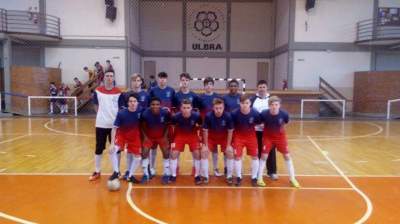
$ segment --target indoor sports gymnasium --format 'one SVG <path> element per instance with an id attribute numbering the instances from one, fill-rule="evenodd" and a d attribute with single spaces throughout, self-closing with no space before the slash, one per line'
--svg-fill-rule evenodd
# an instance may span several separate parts
<path id="1" fill-rule="evenodd" d="M 0 0 L 0 223 L 108 223 L 200 224 L 205 223 L 237 224 L 252 223 L 400 223 L 400 0 Z"/>

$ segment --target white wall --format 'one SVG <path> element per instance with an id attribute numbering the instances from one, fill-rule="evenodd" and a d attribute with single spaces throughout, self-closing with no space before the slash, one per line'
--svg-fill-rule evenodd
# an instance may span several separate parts
<path id="1" fill-rule="evenodd" d="M 187 65 L 186 69 L 189 74 L 193 77 L 206 77 L 210 76 L 214 78 L 226 78 L 226 59 L 224 58 L 187 58 L 186 65 Z M 199 81 L 195 81 L 191 84 L 192 88 L 203 88 L 203 83 Z M 226 86 L 224 82 L 218 82 L 214 84 L 216 88 L 225 88 Z"/>
<path id="2" fill-rule="evenodd" d="M 125 49 L 95 49 L 73 48 L 45 48 L 45 67 L 58 67 L 59 63 L 61 63 L 60 67 L 62 71 L 62 81 L 68 84 L 73 83 L 73 78 L 78 77 L 82 81 L 88 81 L 88 75 L 83 71 L 83 67 L 86 66 L 92 69 L 95 62 L 99 61 L 103 66 L 108 58 L 111 62 L 115 70 L 116 82 L 118 86 L 126 86 L 126 64 Z"/>
<path id="3" fill-rule="evenodd" d="M 39 10 L 39 0 L 0 0 L 0 8 L 8 10 L 21 10 L 28 11 L 31 6 L 32 8 L 33 11 L 36 6 L 38 12 Z"/>
<path id="4" fill-rule="evenodd" d="M 277 5 L 275 25 L 276 25 L 275 42 L 275 47 L 277 48 L 286 44 L 288 44 L 289 38 L 289 0 L 280 0 L 276 2 Z"/>
<path id="5" fill-rule="evenodd" d="M 370 68 L 370 60 L 371 52 L 322 52 L 302 51 L 294 52 L 294 70 L 293 85 L 295 89 L 318 89 L 319 81 L 320 76 L 335 88 L 336 88 L 347 97 L 351 99 L 353 94 L 353 90 L 354 72 L 359 71 L 368 71 Z"/>
<path id="6" fill-rule="evenodd" d="M 130 64 L 132 73 L 143 73 L 142 70 L 142 57 L 138 54 L 135 52 L 131 51 L 131 62 Z M 129 73 L 128 76 L 130 75 Z"/>
<path id="7" fill-rule="evenodd" d="M 379 7 L 399 7 L 400 9 L 400 1 L 398 0 L 379 0 Z"/>
<path id="8" fill-rule="evenodd" d="M 283 80 L 288 80 L 288 53 L 286 52 L 275 57 L 274 60 L 274 83 L 272 87 L 270 88 L 279 90 L 282 89 L 282 84 Z"/>
<path id="9" fill-rule="evenodd" d="M 129 28 L 130 34 L 130 38 L 129 40 L 134 44 L 138 46 L 140 45 L 140 30 L 139 11 L 139 0 L 131 0 L 127 1 L 129 2 L 129 22 L 130 30 Z"/>
<path id="10" fill-rule="evenodd" d="M 231 51 L 250 52 L 260 52 L 271 51 L 273 47 L 273 33 L 274 29 L 273 24 L 273 14 L 274 6 L 272 2 L 249 3 L 242 2 L 238 3 L 232 3 L 231 24 Z"/>
<path id="11" fill-rule="evenodd" d="M 300 42 L 354 42 L 356 38 L 356 23 L 359 21 L 372 18 L 373 12 L 373 0 L 320 0 L 316 1 L 315 8 L 311 10 L 307 13 L 305 10 L 305 0 L 296 0 L 295 23 L 295 41 Z M 306 23 L 308 23 L 308 31 L 306 28 Z"/>
<path id="12" fill-rule="evenodd" d="M 46 3 L 46 13 L 55 16 L 60 17 L 61 21 L 61 34 L 63 39 L 125 39 L 124 6 L 124 0 L 116 0 L 117 14 L 116 20 L 113 22 L 105 18 L 106 8 L 104 1 L 100 0 L 55 0 L 48 0 Z"/>
<path id="13" fill-rule="evenodd" d="M 271 74 L 272 70 L 271 71 L 272 67 L 271 60 L 267 59 L 231 59 L 230 64 L 230 77 L 233 78 L 244 78 L 246 81 L 246 88 L 249 89 L 254 89 L 256 88 L 257 78 L 257 63 L 260 62 L 268 62 L 269 64 L 269 74 Z"/>
<path id="14" fill-rule="evenodd" d="M 179 87 L 179 76 L 182 72 L 182 68 L 183 60 L 180 58 L 172 58 L 152 57 L 144 57 L 142 62 L 147 61 L 155 61 L 156 63 L 156 75 L 160 72 L 166 72 L 168 75 L 168 80 L 169 85 L 175 88 Z M 143 63 L 142 65 L 142 69 L 144 67 Z"/>
<path id="15" fill-rule="evenodd" d="M 141 48 L 145 50 L 159 50 L 178 51 L 182 50 L 182 2 L 179 1 L 175 2 L 164 2 L 142 1 L 140 3 L 140 13 L 141 17 L 140 21 L 141 33 Z"/>

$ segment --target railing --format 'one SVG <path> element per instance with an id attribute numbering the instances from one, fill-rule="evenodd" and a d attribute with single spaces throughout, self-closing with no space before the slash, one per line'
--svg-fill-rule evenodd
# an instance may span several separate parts
<path id="1" fill-rule="evenodd" d="M 400 99 L 394 99 L 392 100 L 388 100 L 387 103 L 387 114 L 386 119 L 389 120 L 391 116 L 391 104 L 395 102 L 400 102 Z"/>
<path id="2" fill-rule="evenodd" d="M 329 100 L 333 100 L 331 101 L 325 101 L 336 108 L 333 109 L 339 110 L 342 109 L 342 104 L 341 106 L 340 100 L 345 100 L 346 103 L 351 101 L 348 99 L 341 93 L 332 86 L 325 80 L 321 77 L 319 79 L 319 91 L 322 92 L 324 97 Z"/>
<path id="3" fill-rule="evenodd" d="M 393 26 L 385 25 L 380 22 L 378 18 L 373 19 L 363 20 L 357 23 L 357 35 L 356 42 L 368 41 L 371 40 L 400 39 L 400 26 Z"/>
<path id="4" fill-rule="evenodd" d="M 338 99 L 336 100 L 324 99 L 301 99 L 301 105 L 300 118 L 303 119 L 304 115 L 304 103 L 307 102 L 341 102 L 342 106 L 342 119 L 345 119 L 346 107 L 346 100 L 342 100 Z"/>
<path id="5" fill-rule="evenodd" d="M 60 38 L 60 19 L 57 17 L 49 15 L 36 12 L 25 11 L 15 10 L 8 10 L 0 9 L 0 32 L 16 33 L 33 34 L 40 34 L 53 37 Z"/>

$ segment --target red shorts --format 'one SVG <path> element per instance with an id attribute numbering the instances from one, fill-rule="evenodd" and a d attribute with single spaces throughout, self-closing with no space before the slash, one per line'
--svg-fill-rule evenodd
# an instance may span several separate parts
<path id="1" fill-rule="evenodd" d="M 221 147 L 221 151 L 224 152 L 226 151 L 227 143 L 227 139 L 225 138 L 220 139 L 222 138 L 217 139 L 209 137 L 208 140 L 208 147 L 211 152 L 217 152 L 218 146 L 219 144 Z"/>
<path id="2" fill-rule="evenodd" d="M 287 139 L 285 134 L 282 134 L 278 135 L 273 135 L 275 136 L 265 135 L 263 136 L 264 146 L 262 150 L 262 153 L 266 153 L 268 154 L 273 146 L 275 146 L 277 150 L 283 154 L 285 154 L 289 153 Z"/>
<path id="3" fill-rule="evenodd" d="M 157 139 L 147 138 L 143 143 L 143 147 L 148 149 L 151 148 L 157 148 L 155 147 L 160 146 L 161 149 L 165 149 L 169 147 L 168 146 L 169 142 L 168 142 L 167 138 L 155 138 Z"/>
<path id="4" fill-rule="evenodd" d="M 123 135 L 116 135 L 115 144 L 119 149 L 120 151 L 124 150 L 125 146 L 126 146 L 128 152 L 136 155 L 140 155 L 141 153 L 141 141 L 140 137 L 136 138 L 128 138 Z"/>
<path id="5" fill-rule="evenodd" d="M 255 135 L 250 135 L 245 137 L 239 136 L 235 136 L 233 140 L 234 155 L 237 157 L 242 157 L 244 147 L 246 147 L 247 153 L 247 155 L 254 157 L 258 156 L 258 147 L 257 140 Z"/>
<path id="6" fill-rule="evenodd" d="M 191 152 L 195 151 L 200 149 L 200 144 L 198 136 L 176 136 L 175 139 L 174 144 L 175 142 L 175 148 L 171 149 L 173 150 L 183 152 L 186 144 L 188 145 Z"/>

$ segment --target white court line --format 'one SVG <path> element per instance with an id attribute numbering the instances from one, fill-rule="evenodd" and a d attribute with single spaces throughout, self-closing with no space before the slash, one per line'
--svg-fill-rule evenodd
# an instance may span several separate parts
<path id="1" fill-rule="evenodd" d="M 30 135 L 28 134 L 20 136 L 17 137 L 2 141 L 0 141 L 0 144 L 11 142 L 28 136 Z"/>
<path id="2" fill-rule="evenodd" d="M 138 186 L 136 185 L 131 188 L 136 189 L 241 189 L 258 190 L 262 190 L 266 189 L 271 190 L 323 190 L 341 190 L 339 191 L 346 190 L 353 191 L 353 188 L 347 187 L 348 188 L 335 187 L 337 188 L 327 187 L 328 188 L 320 187 L 303 187 L 299 188 L 289 187 L 254 187 L 248 186 L 250 187 L 244 186 L 237 187 L 235 186 Z"/>
<path id="3" fill-rule="evenodd" d="M 52 120 L 50 120 L 44 124 L 44 127 L 50 131 L 53 132 L 61 134 L 69 135 L 73 136 L 77 136 L 92 137 L 96 137 L 93 135 L 85 134 L 81 134 L 66 132 L 58 130 L 51 128 L 48 126 L 49 124 Z"/>
<path id="4" fill-rule="evenodd" d="M 158 224 L 167 224 L 167 223 L 153 217 L 144 212 L 138 207 L 136 205 L 133 201 L 131 197 L 132 185 L 130 182 L 128 188 L 126 195 L 126 198 L 128 202 L 132 209 L 142 216 Z"/>
<path id="5" fill-rule="evenodd" d="M 34 222 L 29 221 L 22 219 L 18 218 L 4 213 L 0 212 L 0 217 L 19 223 L 26 224 L 37 224 Z"/>
<path id="6" fill-rule="evenodd" d="M 323 153 L 323 151 L 319 145 L 309 136 L 306 136 L 315 147 L 336 170 L 346 181 L 364 200 L 367 206 L 367 210 L 361 218 L 354 223 L 364 223 L 368 220 L 371 215 L 373 210 L 373 206 L 368 196 L 353 184 L 353 183 L 344 173 L 330 158 L 327 154 Z"/>

